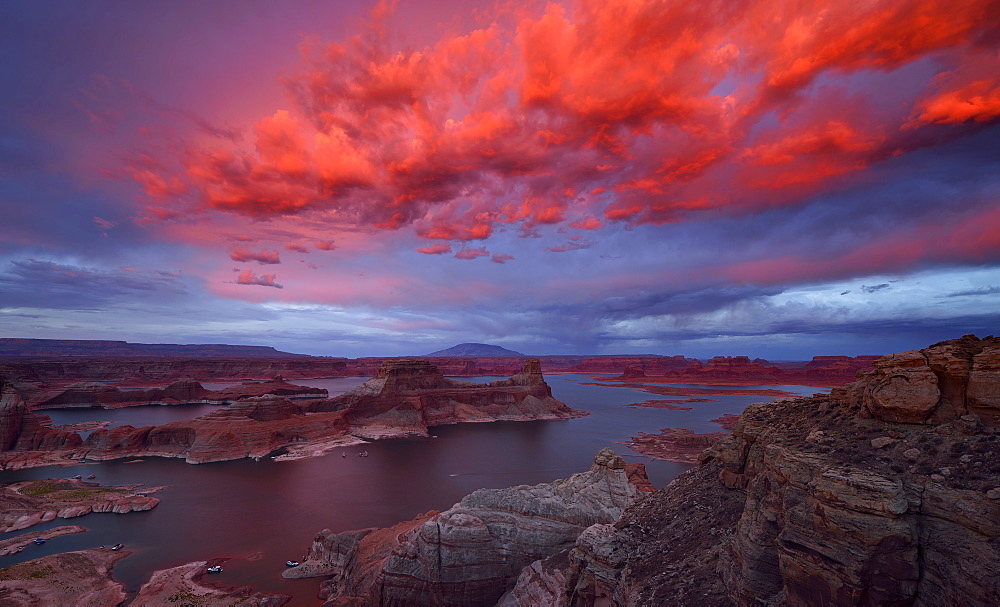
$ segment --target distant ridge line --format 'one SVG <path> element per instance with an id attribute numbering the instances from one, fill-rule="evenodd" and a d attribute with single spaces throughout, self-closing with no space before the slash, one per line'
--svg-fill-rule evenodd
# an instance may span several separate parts
<path id="1" fill-rule="evenodd" d="M 525 354 L 494 345 L 478 343 L 463 343 L 449 348 L 423 355 L 429 357 L 528 357 Z"/>
<path id="2" fill-rule="evenodd" d="M 198 358 L 219 358 L 228 357 L 251 358 L 305 358 L 309 356 L 279 351 L 270 346 L 260 346 L 217 344 L 154 344 L 132 343 L 116 340 L 76 340 L 17 338 L 0 338 L 0 357 L 67 356 L 142 356 L 161 357 L 188 356 Z"/>

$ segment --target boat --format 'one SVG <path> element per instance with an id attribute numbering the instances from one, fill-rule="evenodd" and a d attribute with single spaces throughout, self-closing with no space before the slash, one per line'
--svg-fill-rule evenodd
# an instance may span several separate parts
<path id="1" fill-rule="evenodd" d="M 73 479 L 82 479 L 82 475 L 78 474 L 74 476 Z"/>
<path id="2" fill-rule="evenodd" d="M 88 480 L 97 478 L 95 474 L 91 474 L 86 477 Z"/>
<path id="3" fill-rule="evenodd" d="M 224 570 L 223 569 L 220 564 L 215 566 L 209 567 L 208 566 L 207 571 L 209 573 L 220 573 Z"/>
<path id="4" fill-rule="evenodd" d="M 116 551 L 121 549 L 122 547 L 123 549 L 123 544 L 119 543 L 111 547 L 111 550 Z"/>
<path id="5" fill-rule="evenodd" d="M 296 567 L 300 565 L 299 561 L 293 560 L 289 560 L 285 563 L 287 567 Z"/>
<path id="6" fill-rule="evenodd" d="M 37 545 L 40 545 L 45 543 L 47 541 L 43 538 L 36 538 L 32 541 Z"/>

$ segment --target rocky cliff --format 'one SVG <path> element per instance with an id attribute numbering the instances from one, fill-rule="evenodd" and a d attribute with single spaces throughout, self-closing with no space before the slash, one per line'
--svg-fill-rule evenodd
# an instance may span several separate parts
<path id="1" fill-rule="evenodd" d="M 551 389 L 545 381 L 538 360 L 526 360 L 520 372 L 507 379 L 480 384 L 446 379 L 436 366 L 421 360 L 395 360 L 384 363 L 374 378 L 338 398 L 313 403 L 313 408 L 343 410 L 345 418 L 355 435 L 375 438 L 393 435 L 425 435 L 428 427 L 467 422 L 512 421 L 566 419 L 584 415 L 552 397 Z"/>
<path id="2" fill-rule="evenodd" d="M 45 451 L 74 448 L 83 442 L 78 434 L 54 430 L 42 422 L 50 421 L 46 417 L 32 413 L 18 393 L 0 377 L 0 451 Z"/>
<path id="3" fill-rule="evenodd" d="M 878 360 L 875 369 L 832 395 L 750 406 L 730 435 L 701 455 L 701 465 L 667 487 L 630 507 L 616 523 L 590 526 L 569 549 L 524 568 L 514 589 L 501 601 L 506 605 L 927 605 L 1000 605 L 1000 491 L 1000 339 L 967 337 Z"/>
<path id="4" fill-rule="evenodd" d="M 523 567 L 537 559 L 551 555 L 572 544 L 578 535 L 591 525 L 612 522 L 643 493 L 651 490 L 641 464 L 629 466 L 608 448 L 596 455 L 591 471 L 541 485 L 475 491 L 447 511 L 430 513 L 388 529 L 368 529 L 335 534 L 326 529 L 316 537 L 306 563 L 285 572 L 285 577 L 330 576 L 323 585 L 322 596 L 330 604 L 387 605 L 481 605 L 494 603 L 512 584 Z"/>

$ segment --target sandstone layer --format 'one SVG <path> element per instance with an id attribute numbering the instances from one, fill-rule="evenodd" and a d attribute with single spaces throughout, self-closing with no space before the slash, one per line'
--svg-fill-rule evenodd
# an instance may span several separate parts
<path id="1" fill-rule="evenodd" d="M 594 524 L 612 522 L 644 493 L 652 490 L 641 464 L 629 466 L 608 448 L 598 454 L 590 471 L 565 479 L 533 486 L 477 490 L 443 513 L 432 512 L 386 530 L 368 529 L 335 534 L 326 529 L 315 538 L 307 562 L 284 573 L 286 577 L 330 576 L 321 588 L 328 605 L 352 603 L 362 605 L 491 605 L 507 591 L 525 565 L 569 547 L 583 530 Z"/>
<path id="2" fill-rule="evenodd" d="M 680 476 L 671 485 L 628 508 L 618 522 L 589 527 L 570 549 L 530 564 L 502 602 L 506 605 L 922 605 L 1000 605 L 1000 512 L 1000 435 L 993 407 L 1000 395 L 994 366 L 1000 339 L 967 337 L 879 360 L 876 369 L 833 395 L 754 405 L 747 409 L 731 434 L 701 455 L 700 466 Z"/>
<path id="3" fill-rule="evenodd" d="M 22 529 L 58 518 L 73 518 L 93 513 L 109 512 L 119 514 L 151 510 L 160 500 L 147 494 L 159 491 L 163 487 L 141 488 L 137 485 L 123 486 L 103 486 L 98 483 L 88 482 L 76 479 L 47 479 L 0 484 L 0 532 L 8 532 Z"/>
<path id="4" fill-rule="evenodd" d="M 87 550 L 50 555 L 0 569 L 0 604 L 12 607 L 35 607 L 41 605 L 63 606 L 88 605 L 119 605 L 127 599 L 123 584 L 111 579 L 111 570 L 115 563 L 130 554 L 129 550 L 92 549 Z"/>

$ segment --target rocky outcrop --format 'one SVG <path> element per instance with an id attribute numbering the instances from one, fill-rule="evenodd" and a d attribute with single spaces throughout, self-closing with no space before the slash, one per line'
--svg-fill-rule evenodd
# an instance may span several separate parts
<path id="1" fill-rule="evenodd" d="M 990 365 L 1000 339 L 967 337 L 879 360 L 874 371 L 834 394 L 750 406 L 730 435 L 700 456 L 700 466 L 684 474 L 666 488 L 631 506 L 614 525 L 597 525 L 582 533 L 573 547 L 524 569 L 515 588 L 504 599 L 506 605 L 690 604 L 707 605 L 991 605 L 1000 603 L 1000 488 L 1000 437 L 988 404 L 999 396 Z"/>
<path id="2" fill-rule="evenodd" d="M 0 532 L 8 532 L 22 529 L 58 518 L 72 518 L 96 512 L 108 512 L 120 514 L 149 510 L 155 507 L 160 500 L 147 494 L 159 491 L 163 487 L 141 488 L 137 485 L 119 486 L 103 486 L 98 483 L 72 479 L 46 479 L 42 480 L 16 482 L 0 486 Z"/>
<path id="3" fill-rule="evenodd" d="M 695 463 L 702 452 L 729 434 L 725 432 L 707 433 L 696 433 L 689 429 L 675 428 L 662 428 L 659 434 L 640 433 L 637 437 L 632 437 L 628 443 L 629 448 L 646 456 L 661 460 L 682 463 Z"/>
<path id="4" fill-rule="evenodd" d="M 507 379 L 481 384 L 448 379 L 433 365 L 423 360 L 399 360 L 385 363 L 374 378 L 338 398 L 310 403 L 310 410 L 341 410 L 354 435 L 375 438 L 390 436 L 425 435 L 428 427 L 468 422 L 513 421 L 569 419 L 586 414 L 574 410 L 552 397 L 551 389 L 545 381 L 538 360 L 525 361 L 522 371 Z"/>
<path id="5" fill-rule="evenodd" d="M 115 563 L 131 554 L 128 550 L 93 549 L 50 555 L 0 569 L 0 604 L 13 607 L 33 607 L 39 605 L 119 605 L 127 599 L 124 589 L 124 585 L 111 579 L 111 570 Z"/>
<path id="6" fill-rule="evenodd" d="M 74 456 L 97 460 L 104 460 L 141 455 L 182 458 L 189 463 L 202 463 L 244 458 L 261 458 L 281 448 L 337 439 L 350 439 L 350 429 L 344 421 L 342 413 L 305 414 L 297 403 L 284 398 L 267 396 L 244 400 L 195 419 L 173 422 L 155 427 L 143 427 L 121 426 L 92 432 Z"/>
<path id="7" fill-rule="evenodd" d="M 76 383 L 55 390 L 36 392 L 28 404 L 34 409 L 77 407 L 119 408 L 131 406 L 187 404 L 194 403 L 223 405 L 250 398 L 271 395 L 289 398 L 324 398 L 329 394 L 325 389 L 294 385 L 286 381 L 279 375 L 268 381 L 260 382 L 247 382 L 216 391 L 205 389 L 199 382 L 189 379 L 177 380 L 166 387 L 143 390 L 119 390 L 116 386 L 100 383 Z"/>
<path id="8" fill-rule="evenodd" d="M 641 465 L 631 466 L 632 481 L 624 461 L 607 448 L 596 455 L 591 471 L 541 485 L 475 491 L 447 511 L 427 514 L 387 530 L 371 529 L 334 534 L 325 529 L 315 538 L 308 560 L 299 567 L 285 571 L 285 577 L 331 576 L 323 585 L 323 597 L 331 604 L 345 604 L 346 600 L 366 605 L 491 605 L 507 591 L 523 567 L 533 561 L 555 553 L 572 544 L 583 530 L 594 524 L 612 522 L 643 493 L 651 490 Z"/>
<path id="9" fill-rule="evenodd" d="M 876 362 L 874 371 L 864 374 L 857 383 L 838 392 L 837 396 L 854 404 L 860 404 L 865 412 L 881 420 L 890 422 L 934 424 L 958 419 L 965 415 L 973 415 L 992 428 L 1000 427 L 1000 339 L 992 338 L 980 340 L 971 334 L 960 339 L 938 343 L 927 348 L 890 355 Z"/>
<path id="10" fill-rule="evenodd" d="M 155 571 L 148 582 L 143 585 L 134 599 L 129 603 L 130 607 L 156 607 L 173 604 L 190 605 L 238 605 L 246 607 L 279 607 L 291 600 L 291 596 L 255 591 L 249 587 L 223 588 L 202 583 L 202 578 L 207 575 L 207 567 L 223 563 L 225 559 L 218 559 L 211 561 L 198 561 L 168 569 Z"/>
<path id="11" fill-rule="evenodd" d="M 70 449 L 83 443 L 81 437 L 77 433 L 59 431 L 43 425 L 42 421 L 49 421 L 46 417 L 32 413 L 17 392 L 0 377 L 0 451 L 40 451 Z"/>

